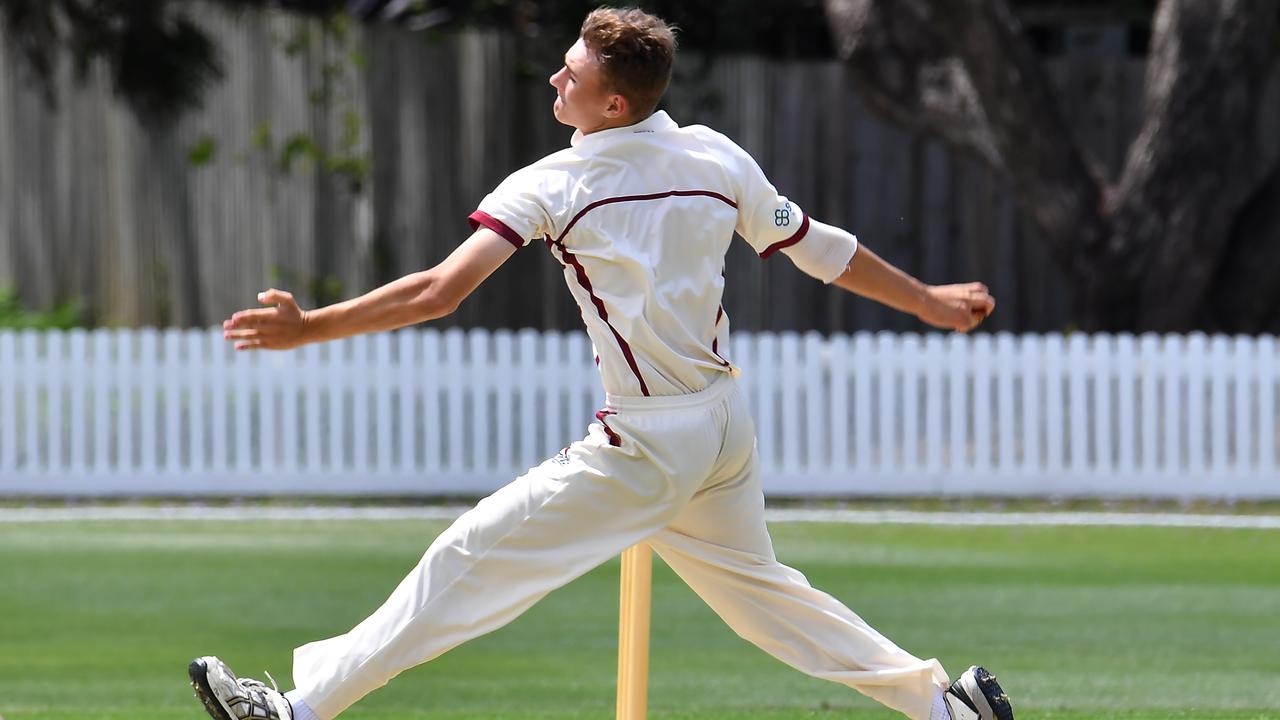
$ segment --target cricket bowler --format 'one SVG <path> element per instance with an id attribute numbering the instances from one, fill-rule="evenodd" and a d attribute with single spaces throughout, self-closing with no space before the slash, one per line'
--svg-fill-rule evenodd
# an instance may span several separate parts
<path id="1" fill-rule="evenodd" d="M 258 296 L 264 307 L 236 312 L 223 326 L 237 350 L 281 349 L 399 328 L 446 316 L 518 249 L 537 242 L 559 262 L 596 352 L 607 403 L 581 439 L 483 500 L 440 535 L 381 607 L 348 633 L 295 649 L 292 690 L 285 694 L 256 680 L 238 677 L 215 656 L 197 658 L 188 669 L 198 697 L 217 720 L 330 720 L 395 676 L 513 620 L 538 600 L 637 543 L 646 542 L 737 634 L 799 671 L 846 685 L 915 720 L 1013 720 L 1009 699 L 988 671 L 973 666 L 952 681 L 936 659 L 921 659 L 894 644 L 833 597 L 811 586 L 802 574 L 776 560 L 766 525 L 755 429 L 729 355 L 729 318 L 721 304 L 725 254 L 737 233 L 765 260 L 781 255 L 811 277 L 908 313 L 937 328 L 962 332 L 975 328 L 995 307 L 982 283 L 928 286 L 886 263 L 844 230 L 820 222 L 774 188 L 751 156 L 726 137 L 704 126 L 682 126 L 657 107 L 669 83 L 676 50 L 674 32 L 660 19 L 638 10 L 601 8 L 589 14 L 550 83 L 555 89 L 554 116 L 575 129 L 570 146 L 515 172 L 482 200 L 470 219 L 474 232 L 441 263 L 341 303 L 303 312 L 288 292 L 272 289 Z"/>

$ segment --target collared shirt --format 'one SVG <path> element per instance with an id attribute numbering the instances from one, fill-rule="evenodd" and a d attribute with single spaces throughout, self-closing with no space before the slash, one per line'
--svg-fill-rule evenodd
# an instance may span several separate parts
<path id="1" fill-rule="evenodd" d="M 753 159 L 730 139 L 704 126 L 681 127 L 661 110 L 637 124 L 574 136 L 571 146 L 515 172 L 483 199 L 469 219 L 474 227 L 487 226 L 518 247 L 541 239 L 564 268 L 565 281 L 579 306 L 596 353 L 605 391 L 616 396 L 678 395 L 703 390 L 722 373 L 737 373 L 727 356 L 729 321 L 721 304 L 724 285 L 724 258 L 736 230 L 764 258 L 805 238 L 810 221 L 797 204 L 778 194 Z"/>

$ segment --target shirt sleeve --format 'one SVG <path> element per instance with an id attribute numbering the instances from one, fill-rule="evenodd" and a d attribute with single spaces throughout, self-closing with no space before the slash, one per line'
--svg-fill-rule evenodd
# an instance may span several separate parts
<path id="1" fill-rule="evenodd" d="M 481 200 L 478 207 L 468 218 L 473 231 L 481 227 L 488 227 L 519 249 L 534 239 L 551 233 L 551 225 L 545 181 L 534 168 L 528 167 L 513 173 Z"/>
<path id="2" fill-rule="evenodd" d="M 798 243 L 805 237 L 809 229 L 810 219 L 798 204 L 779 194 L 752 157 L 743 150 L 730 142 L 734 166 L 730 169 L 737 184 L 738 222 L 736 230 L 762 258 L 767 258 L 775 253 Z"/>

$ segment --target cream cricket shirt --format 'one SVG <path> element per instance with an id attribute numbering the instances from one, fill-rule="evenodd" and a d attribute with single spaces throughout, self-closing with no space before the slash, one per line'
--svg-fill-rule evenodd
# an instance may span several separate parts
<path id="1" fill-rule="evenodd" d="M 777 193 L 752 158 L 728 138 L 704 126 L 681 127 L 661 110 L 640 123 L 575 137 L 572 145 L 512 174 L 484 199 L 470 218 L 473 228 L 485 225 L 519 247 L 540 239 L 563 266 L 566 282 L 579 306 L 598 359 L 605 391 L 616 396 L 659 396 L 685 394 L 705 389 L 720 374 L 735 371 L 727 358 L 729 323 L 722 306 L 724 258 L 735 231 L 744 237 L 763 259 L 805 239 L 810 220 L 797 205 Z"/>

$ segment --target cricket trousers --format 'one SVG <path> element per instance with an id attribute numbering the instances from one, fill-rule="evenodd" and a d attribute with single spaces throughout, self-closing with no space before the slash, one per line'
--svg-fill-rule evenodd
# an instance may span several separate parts
<path id="1" fill-rule="evenodd" d="M 765 521 L 754 425 L 734 379 L 726 376 L 699 393 L 674 397 L 610 398 L 586 436 L 476 505 L 433 541 L 422 559 L 378 610 L 348 633 L 295 649 L 293 675 L 298 692 L 320 718 L 332 718 L 406 669 L 431 660 L 459 644 L 507 624 L 549 592 L 569 582 L 640 541 L 648 541 L 665 562 L 740 636 L 802 672 L 851 687 L 916 720 L 928 720 L 935 689 L 948 680 L 937 660 L 922 660 L 897 647 L 833 597 L 810 586 L 802 574 L 776 561 Z"/>

